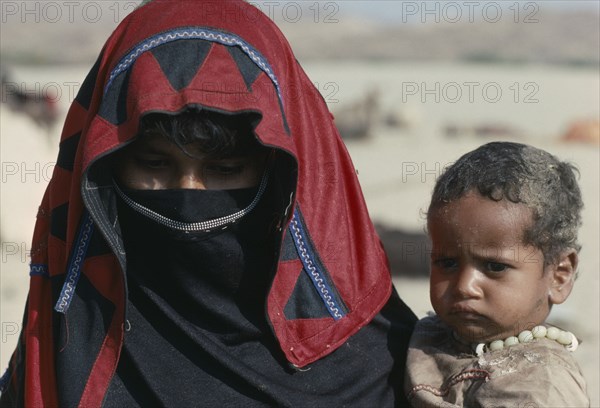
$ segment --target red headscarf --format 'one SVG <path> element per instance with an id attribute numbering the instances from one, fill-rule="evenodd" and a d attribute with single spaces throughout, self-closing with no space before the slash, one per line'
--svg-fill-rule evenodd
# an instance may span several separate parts
<path id="1" fill-rule="evenodd" d="M 334 351 L 376 315 L 391 294 L 391 280 L 386 258 L 368 215 L 352 163 L 324 101 L 295 59 L 288 43 L 272 21 L 254 7 L 242 1 L 202 1 L 154 0 L 130 14 L 109 38 L 70 109 L 63 130 L 57 166 L 40 207 L 33 242 L 30 290 L 23 334 L 9 370 L 13 388 L 24 383 L 25 406 L 57 405 L 60 376 L 71 376 L 71 381 L 79 381 L 80 406 L 99 406 L 119 360 L 125 322 L 125 288 L 119 242 L 111 241 L 109 216 L 104 205 L 105 189 L 89 180 L 93 163 L 135 137 L 141 116 L 151 111 L 176 112 L 193 105 L 229 112 L 254 111 L 262 116 L 254 131 L 263 144 L 283 151 L 295 158 L 297 172 L 282 227 L 287 227 L 297 253 L 294 257 L 281 257 L 267 300 L 267 316 L 286 358 L 300 368 Z M 308 274 L 329 315 L 317 318 L 289 319 L 283 311 L 302 273 Z M 89 350 L 73 350 L 64 337 L 89 334 Z M 60 363 L 82 357 L 77 372 L 65 372 Z"/>

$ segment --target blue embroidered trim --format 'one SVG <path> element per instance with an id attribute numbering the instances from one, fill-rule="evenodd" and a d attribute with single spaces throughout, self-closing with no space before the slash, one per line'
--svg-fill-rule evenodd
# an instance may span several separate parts
<path id="1" fill-rule="evenodd" d="M 340 319 L 345 316 L 343 310 L 334 298 L 330 284 L 328 283 L 324 274 L 320 272 L 317 264 L 313 259 L 315 258 L 313 252 L 306 243 L 306 235 L 298 213 L 298 209 L 295 209 L 290 225 L 294 243 L 302 263 L 306 272 L 312 281 L 330 314 L 336 320 Z"/>
<path id="2" fill-rule="evenodd" d="M 67 272 L 67 275 L 58 300 L 54 308 L 56 311 L 65 314 L 69 307 L 81 272 L 82 266 L 89 244 L 93 229 L 93 221 L 88 213 L 84 212 L 83 221 L 79 231 L 75 246 L 75 249 L 72 255 Z"/>
<path id="3" fill-rule="evenodd" d="M 43 264 L 30 264 L 30 270 L 29 275 L 32 276 L 40 276 L 48 278 L 49 274 L 47 265 Z"/>
<path id="4" fill-rule="evenodd" d="M 236 35 L 206 28 L 195 28 L 189 27 L 171 30 L 148 38 L 123 57 L 110 74 L 109 79 L 104 89 L 105 94 L 115 78 L 121 73 L 129 68 L 141 54 L 149 50 L 166 43 L 182 39 L 200 39 L 218 43 L 228 46 L 239 46 L 242 51 L 264 72 L 268 75 L 276 88 L 280 102 L 283 106 L 283 100 L 279 83 L 270 65 L 261 53 Z"/>

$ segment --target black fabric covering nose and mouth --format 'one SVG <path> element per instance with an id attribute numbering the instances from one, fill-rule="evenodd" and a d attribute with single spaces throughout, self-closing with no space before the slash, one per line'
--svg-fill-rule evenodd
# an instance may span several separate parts
<path id="1" fill-rule="evenodd" d="M 195 223 L 201 223 L 229 216 L 247 208 L 260 193 L 258 186 L 244 189 L 220 190 L 180 189 L 151 190 L 119 189 L 132 201 L 170 220 L 188 224 Z M 184 237 L 200 236 L 205 234 L 182 231 Z M 168 234 L 173 235 L 169 228 L 163 229 L 156 225 L 160 234 Z M 233 223 L 228 223 L 223 226 L 228 229 Z M 152 228 L 151 223 L 141 228 Z M 216 228 L 219 230 L 224 228 Z"/>
<path id="2" fill-rule="evenodd" d="M 176 374 L 172 387 L 193 378 L 198 392 L 213 384 L 213 358 L 235 361 L 233 357 L 219 348 L 226 344 L 258 344 L 265 341 L 263 333 L 269 333 L 264 315 L 264 304 L 273 258 L 268 256 L 272 251 L 267 219 L 269 202 L 262 197 L 257 207 L 237 222 L 212 232 L 188 232 L 171 229 L 134 210 L 122 200 L 118 199 L 118 212 L 127 258 L 127 276 L 129 291 L 128 307 L 131 330 L 127 333 L 121 360 L 107 397 L 106 406 L 134 406 L 138 404 L 154 406 L 180 406 L 191 397 L 169 392 L 165 386 L 172 380 L 156 376 L 156 363 Z M 247 207 L 257 194 L 258 187 L 233 190 L 141 190 L 121 189 L 129 198 L 149 209 L 166 217 L 183 222 L 199 222 L 229 215 Z"/>
<path id="3" fill-rule="evenodd" d="M 196 298 L 196 293 L 192 289 L 198 286 L 202 289 L 206 280 L 218 290 L 235 296 L 245 275 L 251 273 L 256 282 L 267 273 L 259 270 L 264 264 L 267 231 L 265 227 L 263 209 L 260 205 L 236 222 L 209 232 L 179 231 L 160 224 L 133 209 L 120 199 L 117 208 L 127 256 L 128 277 L 148 284 L 158 291 L 170 291 L 168 298 Z M 206 221 L 230 215 L 247 207 L 257 194 L 257 187 L 232 190 L 197 190 L 191 189 L 141 190 L 123 189 L 124 193 L 135 202 L 169 219 L 189 223 Z"/>
<path id="4" fill-rule="evenodd" d="M 257 193 L 257 187 L 229 190 L 170 189 L 160 190 L 121 189 L 125 194 L 136 202 L 170 219 L 183 222 L 201 222 L 231 214 L 248 206 Z"/>

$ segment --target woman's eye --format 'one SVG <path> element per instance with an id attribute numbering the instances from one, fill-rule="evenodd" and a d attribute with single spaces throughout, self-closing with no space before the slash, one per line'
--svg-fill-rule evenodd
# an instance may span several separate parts
<path id="1" fill-rule="evenodd" d="M 242 165 L 220 165 L 216 164 L 214 165 L 210 165 L 206 167 L 206 171 L 210 174 L 227 176 L 232 175 L 236 175 L 242 173 L 244 166 Z"/>
<path id="2" fill-rule="evenodd" d="M 141 165 L 152 169 L 160 169 L 168 167 L 169 163 L 168 160 L 163 159 L 145 158 L 137 158 L 137 162 Z"/>
<path id="3" fill-rule="evenodd" d="M 486 265 L 488 271 L 493 272 L 501 272 L 505 271 L 508 267 L 507 265 L 501 263 L 495 262 L 487 262 Z"/>

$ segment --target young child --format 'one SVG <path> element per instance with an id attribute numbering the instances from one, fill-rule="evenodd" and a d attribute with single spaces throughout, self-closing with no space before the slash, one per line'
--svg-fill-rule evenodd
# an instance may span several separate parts
<path id="1" fill-rule="evenodd" d="M 414 407 L 580 407 L 589 406 L 585 383 L 578 365 L 570 353 L 577 348 L 578 341 L 574 335 L 544 323 L 553 305 L 563 303 L 573 288 L 578 260 L 577 230 L 580 225 L 581 195 L 572 166 L 537 148 L 517 143 L 493 142 L 466 154 L 444 172 L 436 183 L 428 212 L 427 226 L 432 243 L 431 254 L 430 296 L 436 314 L 419 320 L 410 342 L 404 391 Z"/>

